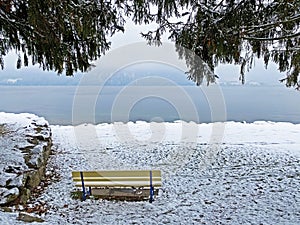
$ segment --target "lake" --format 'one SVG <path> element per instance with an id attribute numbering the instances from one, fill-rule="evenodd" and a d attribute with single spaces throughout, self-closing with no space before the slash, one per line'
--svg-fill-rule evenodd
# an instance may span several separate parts
<path id="1" fill-rule="evenodd" d="M 33 113 L 46 118 L 50 124 L 56 125 L 67 125 L 83 123 L 102 123 L 136 121 L 161 121 L 172 122 L 177 120 L 192 121 L 203 123 L 226 120 L 229 121 L 251 122 L 260 120 L 267 121 L 300 123 L 300 92 L 280 86 L 224 86 L 218 89 L 218 93 L 210 93 L 210 89 L 206 87 L 202 88 L 191 86 L 185 86 L 167 87 L 163 86 L 147 87 L 131 87 L 109 86 L 102 88 L 90 86 L 79 89 L 75 86 L 0 86 L 0 111 L 16 113 L 25 112 Z"/>

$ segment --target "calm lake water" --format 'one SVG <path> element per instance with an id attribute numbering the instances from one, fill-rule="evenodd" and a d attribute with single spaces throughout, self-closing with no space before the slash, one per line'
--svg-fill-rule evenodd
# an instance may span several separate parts
<path id="1" fill-rule="evenodd" d="M 232 86 L 222 87 L 220 91 L 224 97 L 224 101 L 220 97 L 220 93 L 216 94 L 213 93 L 208 95 L 206 91 L 198 87 L 194 87 L 188 86 L 171 88 L 165 87 L 142 87 L 128 91 L 122 87 L 106 87 L 100 91 L 98 87 L 87 87 L 82 91 L 78 91 L 76 86 L 0 86 L 0 111 L 19 113 L 24 112 L 33 113 L 46 118 L 50 124 L 68 125 L 82 123 L 86 122 L 95 123 L 119 121 L 125 122 L 142 120 L 147 121 L 164 121 L 171 122 L 176 120 L 180 120 L 202 122 L 210 122 L 219 120 L 213 117 L 214 113 L 224 114 L 223 112 L 216 112 L 220 108 L 213 106 L 219 102 L 224 102 L 225 109 L 225 120 L 230 121 L 242 121 L 251 122 L 259 120 L 281 122 L 285 122 L 300 123 L 300 92 L 280 86 L 267 87 L 263 86 L 252 87 L 248 86 Z"/>

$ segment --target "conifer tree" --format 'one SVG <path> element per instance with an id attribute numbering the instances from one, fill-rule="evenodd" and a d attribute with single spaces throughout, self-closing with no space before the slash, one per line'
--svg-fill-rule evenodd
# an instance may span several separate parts
<path id="1" fill-rule="evenodd" d="M 65 69 L 67 75 L 72 75 L 77 71 L 87 71 L 92 61 L 98 58 L 110 48 L 109 38 L 117 32 L 124 31 L 124 23 L 130 19 L 137 24 L 157 22 L 157 29 L 150 31 L 143 31 L 143 35 L 148 42 L 154 44 L 159 44 L 162 36 L 167 30 L 170 34 L 169 39 L 184 48 L 178 47 L 178 52 L 180 56 L 185 58 L 190 68 L 189 78 L 200 84 L 207 73 L 203 70 L 213 71 L 219 63 L 234 63 L 240 65 L 240 78 L 243 83 L 245 79 L 245 72 L 252 67 L 255 58 L 263 58 L 266 67 L 271 60 L 278 65 L 279 71 L 286 72 L 287 77 L 282 80 L 288 86 L 300 89 L 300 47 L 300 0 L 176 0 L 114 0 L 70 0 L 66 1 L 52 0 L 1 0 L 0 5 L 0 66 L 4 67 L 3 56 L 13 49 L 19 53 L 18 68 L 23 64 L 28 66 L 28 56 L 32 57 L 32 64 L 40 64 L 44 70 L 54 70 L 61 74 Z M 196 54 L 204 61 L 207 67 L 198 68 L 186 53 L 184 49 L 192 50 Z M 215 76 L 206 76 L 207 83 L 214 81 Z"/>

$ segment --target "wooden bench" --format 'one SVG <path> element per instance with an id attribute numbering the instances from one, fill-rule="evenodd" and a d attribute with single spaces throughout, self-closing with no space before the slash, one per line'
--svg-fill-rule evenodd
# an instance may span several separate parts
<path id="1" fill-rule="evenodd" d="M 157 195 L 158 189 L 162 186 L 161 177 L 161 171 L 157 170 L 131 170 L 121 171 L 114 170 L 110 171 L 72 171 L 72 177 L 76 187 L 82 187 L 82 199 L 85 200 L 87 196 L 91 195 L 106 199 L 113 199 L 136 200 L 141 200 L 148 199 L 151 203 L 154 199 L 154 195 Z"/>

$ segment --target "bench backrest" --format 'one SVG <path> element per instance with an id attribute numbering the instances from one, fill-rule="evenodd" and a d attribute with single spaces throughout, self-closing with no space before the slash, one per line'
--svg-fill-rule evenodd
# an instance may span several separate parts
<path id="1" fill-rule="evenodd" d="M 115 170 L 111 171 L 82 171 L 82 175 L 84 182 L 85 187 L 140 187 L 149 188 L 150 184 L 150 170 L 132 170 L 120 171 Z M 152 183 L 153 187 L 162 187 L 161 176 L 161 171 L 157 170 L 152 170 Z M 82 186 L 81 173 L 80 171 L 72 171 L 72 175 L 75 186 L 80 187 Z"/>

